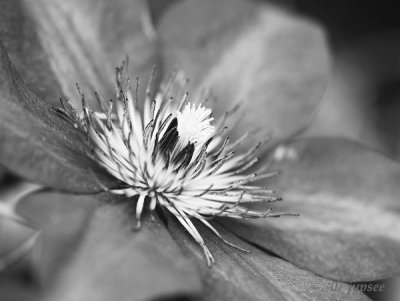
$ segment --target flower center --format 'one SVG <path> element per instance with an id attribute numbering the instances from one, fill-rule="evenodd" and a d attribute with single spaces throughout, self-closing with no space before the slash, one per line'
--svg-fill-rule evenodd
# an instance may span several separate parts
<path id="1" fill-rule="evenodd" d="M 211 121 L 215 120 L 211 116 L 211 109 L 204 107 L 200 104 L 197 107 L 195 104 L 187 103 L 182 111 L 177 113 L 177 117 L 178 123 L 177 128 L 180 138 L 180 142 L 184 145 L 191 143 L 196 143 L 201 144 L 207 141 L 214 133 L 214 126 L 211 125 Z"/>
<path id="2" fill-rule="evenodd" d="M 250 135 L 246 133 L 234 143 L 229 143 L 229 138 L 222 136 L 225 121 L 232 116 L 226 113 L 215 127 L 211 122 L 215 119 L 211 117 L 212 111 L 201 104 L 186 103 L 187 93 L 183 100 L 184 106 L 172 100 L 179 99 L 181 94 L 169 96 L 176 77 L 162 85 L 155 99 L 146 96 L 142 110 L 137 101 L 132 98 L 128 80 L 123 81 L 126 62 L 116 71 L 117 87 L 117 100 L 104 107 L 97 93 L 96 97 L 101 109 L 100 112 L 94 112 L 88 107 L 83 94 L 81 94 L 83 112 L 79 116 L 68 102 L 62 102 L 63 108 L 58 108 L 57 112 L 64 118 L 71 121 L 74 126 L 89 135 L 94 157 L 112 175 L 121 181 L 121 187 L 111 188 L 106 187 L 98 180 L 99 184 L 104 190 L 117 195 L 124 195 L 130 199 L 136 197 L 135 219 L 139 228 L 142 213 L 147 203 L 150 210 L 154 210 L 158 206 L 173 214 L 202 248 L 209 265 L 215 260 L 196 227 L 191 220 L 195 218 L 201 222 L 226 243 L 240 250 L 244 250 L 226 241 L 207 220 L 214 217 L 253 218 L 274 217 L 294 214 L 288 213 L 273 213 L 269 210 L 252 210 L 241 204 L 245 203 L 277 201 L 281 199 L 275 196 L 273 191 L 260 186 L 254 186 L 253 182 L 272 177 L 276 173 L 267 171 L 264 166 L 257 166 L 258 159 L 254 155 L 261 144 L 260 142 L 246 152 L 235 154 L 234 148 Z M 182 91 L 181 81 L 177 81 L 178 87 Z M 137 80 L 137 98 L 139 89 Z M 249 174 L 251 168 L 256 170 Z"/>

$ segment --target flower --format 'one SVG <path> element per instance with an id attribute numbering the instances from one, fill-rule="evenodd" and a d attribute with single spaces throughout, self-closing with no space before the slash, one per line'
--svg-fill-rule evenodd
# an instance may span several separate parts
<path id="1" fill-rule="evenodd" d="M 106 109 L 98 94 L 94 93 L 102 111 L 93 112 L 86 103 L 85 96 L 78 87 L 82 102 L 82 112 L 78 115 L 70 103 L 62 101 L 63 108 L 54 108 L 60 115 L 70 121 L 72 125 L 86 132 L 92 145 L 95 159 L 112 175 L 123 183 L 123 188 L 108 189 L 99 182 L 106 192 L 131 198 L 137 197 L 135 215 L 138 229 L 141 224 L 141 217 L 146 201 L 152 212 L 158 205 L 172 213 L 202 248 L 209 266 L 214 259 L 202 237 L 192 222 L 191 218 L 199 220 L 227 244 L 240 250 L 245 250 L 223 239 L 215 228 L 206 220 L 217 217 L 227 217 L 240 219 L 274 217 L 291 214 L 285 213 L 272 213 L 271 209 L 266 211 L 252 210 L 242 205 L 247 203 L 276 201 L 282 199 L 275 196 L 273 191 L 264 187 L 253 185 L 253 182 L 272 177 L 274 172 L 265 171 L 265 165 L 253 173 L 245 173 L 259 161 L 254 155 L 262 143 L 260 142 L 245 152 L 235 155 L 235 147 L 243 143 L 249 136 L 249 131 L 236 141 L 229 145 L 229 138 L 222 137 L 226 121 L 234 112 L 227 112 L 215 126 L 213 123 L 212 110 L 204 106 L 207 98 L 200 98 L 198 104 L 191 103 L 187 92 L 182 95 L 170 95 L 173 85 L 177 85 L 179 91 L 184 91 L 181 75 L 174 75 L 162 85 L 154 100 L 150 98 L 151 78 L 141 112 L 138 94 L 134 97 L 130 89 L 129 80 L 124 71 L 128 68 L 125 60 L 121 67 L 116 69 L 116 85 L 117 97 L 115 115 L 113 111 L 113 101 Z M 135 89 L 139 92 L 139 80 Z"/>
<path id="2" fill-rule="evenodd" d="M 28 285 L 20 279 L 21 270 L 9 267 L 0 283 L 1 296 L 15 298 L 17 286 L 21 299 L 76 300 L 145 300 L 180 297 L 219 300 L 306 300 L 311 298 L 325 300 L 367 300 L 366 296 L 347 283 L 387 278 L 399 273 L 398 242 L 398 163 L 359 144 L 342 138 L 295 138 L 307 123 L 324 90 L 328 71 L 328 56 L 322 32 L 315 24 L 273 6 L 244 1 L 184 1 L 171 4 L 166 11 L 152 10 L 152 20 L 143 1 L 39 1 L 34 2 L 6 1 L 0 15 L 1 64 L 0 81 L 0 163 L 22 178 L 42 184 L 47 189 L 23 197 L 15 210 L 42 231 L 37 245 L 43 248 L 43 258 L 34 257 L 20 269 L 31 271 L 41 285 Z M 269 170 L 282 170 L 281 176 L 270 178 L 268 184 L 283 194 L 285 201 L 269 207 L 302 213 L 299 218 L 239 220 L 219 217 L 209 222 L 224 239 L 251 252 L 244 253 L 224 244 L 196 218 L 190 219 L 215 258 L 215 263 L 208 269 L 201 249 L 171 215 L 154 212 L 141 214 L 141 230 L 132 232 L 128 225 L 131 219 L 132 199 L 102 191 L 130 188 L 118 169 L 111 177 L 110 168 L 117 159 L 109 160 L 103 155 L 103 168 L 98 167 L 102 148 L 109 157 L 118 153 L 104 146 L 118 121 L 122 122 L 122 132 L 131 132 L 123 96 L 114 106 L 120 106 L 120 115 L 90 109 L 97 105 L 84 98 L 83 115 L 74 116 L 66 101 L 63 108 L 56 104 L 60 96 L 74 100 L 71 87 L 78 81 L 83 91 L 95 88 L 101 99 L 111 96 L 111 69 L 127 52 L 133 57 L 127 75 L 144 74 L 158 61 L 164 74 L 176 67 L 184 69 L 190 78 L 191 99 L 202 99 L 199 92 L 204 86 L 212 88 L 217 100 L 212 110 L 212 119 L 231 107 L 235 99 L 242 100 L 245 111 L 234 124 L 245 132 L 258 125 L 263 133 L 271 129 L 275 138 L 261 155 L 259 164 L 270 163 Z M 209 120 L 208 104 L 183 107 L 171 132 L 183 132 L 181 149 L 195 140 L 207 143 L 206 137 L 218 131 L 218 121 Z M 201 120 L 202 131 L 191 127 L 177 128 L 195 120 L 186 116 L 194 114 Z M 93 140 L 96 135 L 103 138 L 103 148 Z M 251 210 L 260 211 L 263 204 L 251 204 Z M 230 132 L 231 139 L 240 137 L 239 130 Z M 154 76 L 154 86 L 164 88 Z M 130 149 L 121 144 L 120 154 Z M 146 92 L 138 88 L 139 99 Z M 3 217 L 0 223 L 12 223 Z"/>

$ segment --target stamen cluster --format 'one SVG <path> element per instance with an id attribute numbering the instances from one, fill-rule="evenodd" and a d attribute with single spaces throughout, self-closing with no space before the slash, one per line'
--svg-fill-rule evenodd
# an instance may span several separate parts
<path id="1" fill-rule="evenodd" d="M 111 174 L 124 184 L 123 188 L 106 189 L 111 193 L 125 196 L 137 201 L 135 213 L 138 228 L 144 207 L 153 210 L 158 206 L 165 211 L 171 212 L 202 248 L 210 265 L 214 260 L 202 237 L 193 223 L 193 219 L 197 219 L 229 245 L 241 249 L 224 240 L 208 220 L 215 217 L 226 217 L 243 219 L 279 216 L 270 210 L 264 211 L 249 210 L 244 204 L 254 202 L 267 202 L 279 200 L 272 191 L 264 187 L 252 185 L 255 181 L 273 176 L 276 174 L 267 171 L 263 168 L 249 174 L 247 170 L 254 169 L 258 159 L 254 155 L 261 145 L 261 142 L 244 153 L 235 154 L 234 150 L 251 134 L 247 133 L 233 143 L 224 134 L 226 122 L 236 110 L 229 111 L 216 123 L 211 115 L 212 111 L 206 106 L 207 100 L 205 96 L 190 102 L 181 73 L 177 72 L 161 85 L 155 97 L 151 97 L 152 84 L 154 72 L 147 88 L 146 95 L 143 103 L 139 102 L 139 80 L 136 81 L 136 94 L 132 95 L 129 79 L 125 76 L 126 62 L 116 72 L 117 99 L 106 107 L 96 92 L 95 94 L 100 110 L 96 112 L 92 111 L 86 102 L 85 97 L 78 88 L 82 102 L 82 113 L 78 115 L 68 101 L 62 100 L 63 108 L 57 110 L 61 114 L 68 117 L 75 126 L 84 130 L 89 137 L 96 160 Z"/>

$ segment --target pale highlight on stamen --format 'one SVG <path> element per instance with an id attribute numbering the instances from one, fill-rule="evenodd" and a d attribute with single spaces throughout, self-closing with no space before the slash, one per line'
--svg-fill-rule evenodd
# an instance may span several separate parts
<path id="1" fill-rule="evenodd" d="M 206 97 L 196 97 L 196 104 L 190 102 L 182 73 L 174 74 L 163 83 L 153 98 L 151 91 L 151 80 L 147 88 L 142 110 L 140 105 L 138 80 L 134 93 L 131 92 L 129 79 L 125 76 L 126 62 L 116 71 L 117 99 L 106 106 L 97 93 L 95 95 L 101 110 L 94 113 L 86 103 L 85 96 L 80 92 L 83 110 L 81 114 L 77 114 L 68 101 L 62 100 L 62 108 L 54 109 L 63 117 L 70 121 L 73 126 L 85 132 L 91 144 L 95 160 L 112 175 L 121 181 L 121 188 L 109 189 L 103 186 L 104 190 L 117 195 L 123 195 L 132 200 L 136 207 L 135 218 L 138 228 L 144 209 L 153 210 L 160 207 L 174 216 L 202 248 L 209 265 L 214 261 L 213 257 L 201 235 L 191 220 L 198 220 L 229 245 L 244 251 L 223 239 L 208 220 L 217 217 L 226 217 L 242 219 L 272 217 L 293 214 L 287 213 L 274 213 L 269 209 L 262 211 L 249 209 L 245 204 L 257 202 L 265 203 L 282 200 L 271 189 L 253 183 L 273 177 L 276 173 L 267 171 L 264 166 L 257 166 L 259 160 L 254 156 L 262 143 L 258 143 L 247 151 L 236 154 L 234 149 L 253 134 L 250 132 L 243 135 L 239 140 L 231 142 L 225 135 L 226 129 L 225 123 L 237 112 L 237 106 L 214 123 L 210 109 L 205 107 Z"/>
<path id="2" fill-rule="evenodd" d="M 204 107 L 200 104 L 197 107 L 196 104 L 187 103 L 184 108 L 182 112 L 177 112 L 177 116 L 178 124 L 177 128 L 180 138 L 184 144 L 191 143 L 197 143 L 202 144 L 208 140 L 215 132 L 214 126 L 210 123 L 215 119 L 211 117 L 211 109 Z"/>

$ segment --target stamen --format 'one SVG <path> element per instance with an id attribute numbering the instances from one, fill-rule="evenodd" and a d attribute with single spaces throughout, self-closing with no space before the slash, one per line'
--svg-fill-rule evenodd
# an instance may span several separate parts
<path id="1" fill-rule="evenodd" d="M 212 136 L 214 132 L 214 126 L 211 125 L 211 121 L 215 120 L 211 117 L 211 110 L 204 107 L 200 105 L 198 107 L 194 104 L 187 103 L 181 112 L 177 112 L 178 127 L 178 131 L 180 138 L 181 143 L 185 145 L 188 143 L 196 143 L 201 144 L 208 140 Z"/>
<path id="2" fill-rule="evenodd" d="M 274 191 L 261 186 L 252 185 L 254 181 L 271 177 L 277 173 L 267 171 L 269 165 L 263 164 L 257 167 L 258 159 L 254 156 L 263 143 L 259 143 L 247 151 L 237 154 L 235 148 L 241 145 L 254 131 L 245 134 L 232 144 L 229 144 L 229 138 L 225 137 L 226 121 L 238 112 L 239 106 L 235 106 L 215 124 L 211 109 L 202 105 L 209 96 L 205 94 L 196 100 L 199 104 L 190 103 L 186 87 L 187 81 L 180 71 L 173 74 L 157 93 L 153 94 L 152 87 L 154 83 L 156 69 L 154 68 L 147 88 L 143 103 L 139 103 L 139 78 L 136 78 L 136 89 L 134 98 L 131 93 L 129 79 L 126 75 L 128 59 L 115 71 L 116 97 L 115 103 L 111 99 L 109 106 L 104 106 L 100 97 L 95 91 L 94 96 L 100 110 L 96 112 L 91 111 L 84 95 L 77 84 L 77 88 L 82 104 L 82 111 L 79 116 L 68 101 L 61 100 L 62 108 L 55 109 L 58 115 L 68 121 L 76 128 L 83 131 L 90 141 L 92 157 L 112 175 L 122 182 L 117 188 L 106 188 L 98 178 L 92 175 L 97 183 L 104 191 L 117 195 L 122 195 L 135 202 L 135 212 L 136 228 L 140 227 L 142 214 L 146 206 L 150 211 L 157 210 L 163 215 L 167 212 L 173 214 L 194 239 L 202 248 L 209 265 L 214 262 L 214 258 L 191 219 L 198 219 L 225 243 L 241 251 L 245 250 L 225 240 L 207 220 L 221 216 L 239 219 L 273 217 L 285 215 L 295 215 L 292 213 L 273 213 L 270 209 L 260 211 L 247 209 L 244 204 L 256 202 L 266 203 L 281 200 Z M 247 174 L 254 167 L 256 173 Z"/>

